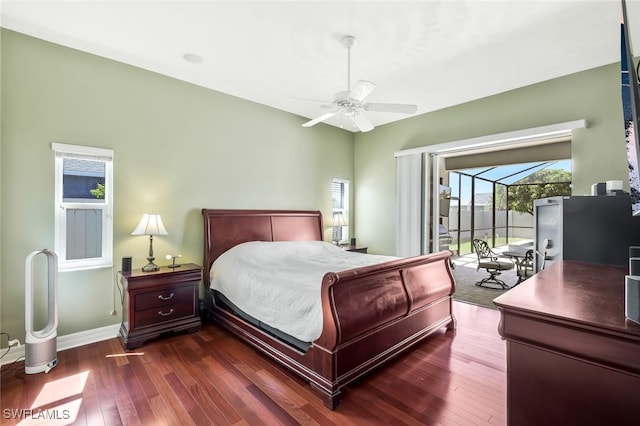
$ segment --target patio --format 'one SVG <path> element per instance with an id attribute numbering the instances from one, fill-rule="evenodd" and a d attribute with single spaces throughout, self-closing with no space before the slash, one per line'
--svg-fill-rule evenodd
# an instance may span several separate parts
<path id="1" fill-rule="evenodd" d="M 452 258 L 452 263 L 456 266 L 451 270 L 456 281 L 456 291 L 453 297 L 458 301 L 487 307 L 497 309 L 493 303 L 493 299 L 510 290 L 508 289 L 481 287 L 474 284 L 489 274 L 483 269 L 477 270 L 478 261 L 475 253 L 465 255 Z M 502 272 L 499 278 L 509 285 L 514 286 L 518 280 L 515 267 L 514 269 Z M 507 250 L 509 246 L 503 246 L 494 250 L 499 253 Z"/>
<path id="2" fill-rule="evenodd" d="M 571 160 L 553 160 L 448 171 L 447 186 L 441 185 L 440 203 L 440 236 L 446 235 L 448 239 L 442 249 L 449 249 L 458 255 L 451 259 L 454 265 L 453 274 L 457 284 L 454 299 L 495 309 L 493 300 L 510 289 L 481 287 L 475 284 L 490 274 L 484 269 L 478 269 L 478 260 L 471 243 L 475 239 L 484 239 L 495 253 L 514 252 L 523 254 L 533 247 L 533 199 L 570 194 Z M 503 271 L 499 278 L 512 288 L 519 282 L 515 265 L 513 270 Z"/>

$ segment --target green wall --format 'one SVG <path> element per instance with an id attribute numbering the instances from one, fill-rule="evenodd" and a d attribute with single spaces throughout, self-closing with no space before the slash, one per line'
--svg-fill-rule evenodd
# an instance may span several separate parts
<path id="1" fill-rule="evenodd" d="M 576 120 L 586 118 L 587 128 L 574 131 L 572 139 L 573 183 L 572 191 L 574 195 L 590 194 L 592 183 L 610 180 L 622 180 L 629 190 L 620 89 L 620 69 L 618 63 L 541 83 L 378 127 L 373 132 L 355 134 L 355 221 L 356 225 L 355 234 L 360 244 L 368 245 L 372 252 L 394 254 L 395 250 L 395 227 L 396 167 L 394 152 L 406 149 Z M 455 84 L 450 82 L 452 91 L 456 90 Z"/>
<path id="2" fill-rule="evenodd" d="M 353 134 L 324 124 L 302 129 L 304 118 L 147 71 L 2 29 L 2 107 L 1 186 L 1 330 L 24 341 L 24 261 L 31 251 L 54 247 L 54 153 L 51 149 L 52 142 L 109 148 L 114 150 L 114 269 L 59 273 L 59 336 L 121 322 L 121 307 L 117 296 L 117 316 L 111 316 L 114 274 L 123 256 L 133 256 L 134 268 L 146 264 L 149 238 L 130 235 L 144 212 L 153 211 L 161 214 L 169 235 L 153 239 L 157 264 L 166 264 L 165 255 L 179 253 L 183 262 L 202 263 L 202 231 L 201 208 L 320 209 L 326 217 L 331 217 L 331 179 L 335 177 L 353 180 Z M 328 228 L 324 239 L 331 240 Z"/>

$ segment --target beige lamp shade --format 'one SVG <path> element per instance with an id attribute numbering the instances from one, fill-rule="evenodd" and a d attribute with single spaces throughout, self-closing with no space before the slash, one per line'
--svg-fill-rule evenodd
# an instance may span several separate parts
<path id="1" fill-rule="evenodd" d="M 335 212 L 333 216 L 333 221 L 332 226 L 335 227 L 347 226 L 348 225 L 348 221 L 346 215 L 342 212 Z"/>
<path id="2" fill-rule="evenodd" d="M 149 253 L 147 259 L 149 263 L 142 268 L 142 272 L 149 272 L 158 271 L 159 267 L 153 263 L 154 259 L 153 248 L 153 235 L 168 235 L 161 218 L 159 214 L 151 213 L 144 213 L 139 223 L 132 233 L 132 235 L 149 235 L 150 244 L 149 245 Z"/>
<path id="3" fill-rule="evenodd" d="M 160 215 L 153 213 L 144 213 L 140 221 L 137 226 L 132 233 L 132 235 L 168 235 L 168 234 L 164 226 Z"/>

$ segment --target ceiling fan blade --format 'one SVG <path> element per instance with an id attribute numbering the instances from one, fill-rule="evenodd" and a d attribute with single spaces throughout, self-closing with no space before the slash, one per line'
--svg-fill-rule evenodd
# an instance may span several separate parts
<path id="1" fill-rule="evenodd" d="M 350 116 L 354 122 L 354 123 L 358 129 L 362 132 L 366 132 L 374 129 L 374 127 L 367 117 L 360 113 L 356 113 L 352 116 Z"/>
<path id="2" fill-rule="evenodd" d="M 329 112 L 311 120 L 302 124 L 303 127 L 310 127 L 331 117 L 338 113 L 338 112 L 339 111 L 336 110 Z"/>
<path id="3" fill-rule="evenodd" d="M 376 88 L 375 84 L 369 81 L 362 80 L 358 80 L 350 91 L 349 98 L 356 101 L 361 102 Z"/>
<path id="4" fill-rule="evenodd" d="M 401 113 L 412 114 L 416 113 L 418 108 L 416 105 L 408 104 L 377 103 L 368 103 L 363 105 L 364 109 L 368 111 L 388 112 L 395 113 Z"/>

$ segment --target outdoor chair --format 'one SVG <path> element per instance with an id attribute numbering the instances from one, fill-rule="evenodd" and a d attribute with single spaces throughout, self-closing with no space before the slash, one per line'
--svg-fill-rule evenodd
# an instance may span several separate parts
<path id="1" fill-rule="evenodd" d="M 493 286 L 488 286 L 485 284 L 494 284 L 498 285 L 503 289 L 507 289 L 511 287 L 497 277 L 502 271 L 514 269 L 514 265 L 512 261 L 507 258 L 503 257 L 492 251 L 486 241 L 479 239 L 473 239 L 473 247 L 478 259 L 478 265 L 477 270 L 484 269 L 489 273 L 489 277 L 483 279 L 475 284 L 479 286 L 493 289 L 497 288 Z"/>
<path id="2" fill-rule="evenodd" d="M 540 257 L 540 264 L 539 269 L 540 271 L 544 269 L 546 265 L 547 255 L 547 251 L 542 252 L 542 253 L 536 250 L 536 254 Z"/>
<path id="3" fill-rule="evenodd" d="M 534 249 L 530 249 L 526 251 L 525 256 L 520 264 L 520 270 L 519 272 L 521 280 L 525 280 L 529 278 L 535 274 L 534 267 Z"/>
<path id="4" fill-rule="evenodd" d="M 539 267 L 539 270 L 543 270 L 545 268 L 546 258 L 547 257 L 546 252 L 542 253 L 536 250 L 530 249 L 525 252 L 524 258 L 517 257 L 515 261 L 517 270 L 518 282 L 517 280 L 516 285 L 529 278 L 537 272 L 534 269 L 534 255 L 538 255 L 541 259 Z"/>

